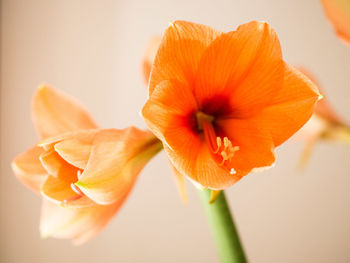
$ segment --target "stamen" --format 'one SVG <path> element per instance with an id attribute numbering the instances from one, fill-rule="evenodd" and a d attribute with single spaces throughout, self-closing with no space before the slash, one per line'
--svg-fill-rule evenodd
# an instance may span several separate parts
<path id="1" fill-rule="evenodd" d="M 224 148 L 222 152 L 220 153 L 223 159 L 221 163 L 220 162 L 220 166 L 224 165 L 225 161 L 232 159 L 234 155 L 234 151 L 235 152 L 239 150 L 239 146 L 232 146 L 232 142 L 226 137 L 224 137 Z"/>
<path id="2" fill-rule="evenodd" d="M 227 137 L 224 137 L 224 147 L 227 148 L 229 147 L 229 142 L 230 142 Z M 232 144 L 231 145 L 232 147 Z"/>
<path id="3" fill-rule="evenodd" d="M 239 146 L 233 146 L 231 140 L 227 137 L 222 138 L 216 135 L 214 127 L 213 128 L 214 117 L 206 114 L 202 112 L 197 112 L 196 117 L 199 131 L 203 131 L 205 139 L 210 150 L 213 154 L 217 154 L 222 157 L 222 162 L 218 165 L 223 166 L 225 162 L 230 160 L 234 157 L 234 153 L 239 150 Z M 235 174 L 236 172 L 233 168 L 230 170 L 230 174 Z"/>
<path id="4" fill-rule="evenodd" d="M 216 137 L 217 143 L 217 148 L 214 153 L 217 154 L 219 151 L 222 145 L 222 141 L 220 137 Z"/>

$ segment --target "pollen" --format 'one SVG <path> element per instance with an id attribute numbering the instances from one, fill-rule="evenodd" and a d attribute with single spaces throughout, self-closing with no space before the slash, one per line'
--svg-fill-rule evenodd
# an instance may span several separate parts
<path id="1" fill-rule="evenodd" d="M 223 145 L 222 143 L 222 139 L 219 137 L 216 138 L 217 142 L 217 148 L 215 152 L 214 153 L 221 155 L 222 159 L 222 161 L 220 164 L 220 166 L 224 165 L 225 162 L 232 159 L 234 155 L 235 152 L 239 150 L 239 146 L 233 146 L 231 141 L 226 137 L 223 138 Z M 232 170 L 232 168 L 230 172 L 231 174 Z M 233 168 L 234 174 L 235 172 Z"/>

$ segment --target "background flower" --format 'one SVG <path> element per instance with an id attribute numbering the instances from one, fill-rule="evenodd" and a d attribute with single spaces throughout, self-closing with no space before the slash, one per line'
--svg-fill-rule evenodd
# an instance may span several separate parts
<path id="1" fill-rule="evenodd" d="M 16 176 L 27 186 L 44 197 L 41 216 L 40 230 L 43 237 L 72 238 L 75 244 L 80 244 L 88 240 L 100 232 L 122 205 L 132 188 L 139 173 L 144 166 L 162 147 L 158 141 L 151 133 L 132 127 L 121 130 L 112 129 L 106 130 L 98 129 L 86 111 L 72 98 L 52 88 L 41 86 L 34 96 L 32 110 L 34 122 L 42 140 L 38 145 L 21 154 L 14 159 L 12 166 Z"/>
<path id="2" fill-rule="evenodd" d="M 339 38 L 349 45 L 350 45 L 350 2 L 347 0 L 321 0 L 325 13 L 327 16 L 330 22 L 333 26 L 336 33 Z"/>

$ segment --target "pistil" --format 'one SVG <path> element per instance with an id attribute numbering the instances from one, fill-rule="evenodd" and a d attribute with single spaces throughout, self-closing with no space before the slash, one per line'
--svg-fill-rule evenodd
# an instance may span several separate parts
<path id="1" fill-rule="evenodd" d="M 196 115 L 198 126 L 198 130 L 203 132 L 205 139 L 210 150 L 213 154 L 221 156 L 222 160 L 219 164 L 220 166 L 224 166 L 226 162 L 231 160 L 233 157 L 235 152 L 239 150 L 239 146 L 233 146 L 232 143 L 228 137 L 220 138 L 222 137 L 217 136 L 214 128 L 213 123 L 215 119 L 213 116 L 206 114 L 202 112 L 197 112 Z M 230 168 L 230 173 L 234 174 L 236 173 L 234 168 Z"/>

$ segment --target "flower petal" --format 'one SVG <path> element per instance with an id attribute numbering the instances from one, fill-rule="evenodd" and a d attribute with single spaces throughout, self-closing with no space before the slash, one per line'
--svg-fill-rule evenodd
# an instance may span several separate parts
<path id="1" fill-rule="evenodd" d="M 41 188 L 41 192 L 42 196 L 46 198 L 52 202 L 58 205 L 59 205 L 67 200 L 75 199 L 79 197 L 79 196 L 76 192 L 72 190 L 71 186 L 71 182 L 58 178 L 51 176 L 49 176 L 42 186 Z"/>
<path id="2" fill-rule="evenodd" d="M 320 117 L 334 124 L 338 125 L 345 125 L 344 121 L 334 110 L 327 99 L 327 98 L 324 92 L 321 88 L 318 82 L 312 73 L 307 70 L 307 69 L 300 67 L 295 68 L 301 72 L 313 82 L 317 87 L 319 91 L 324 97 L 324 98 L 319 100 L 316 105 L 316 107 L 314 113 Z"/>
<path id="3" fill-rule="evenodd" d="M 240 118 L 252 115 L 270 102 L 274 95 L 282 87 L 284 69 L 280 44 L 277 36 L 274 30 L 266 23 L 254 21 L 241 26 L 235 31 L 223 34 L 215 39 L 206 50 L 203 55 L 199 65 L 195 86 L 195 96 L 201 108 L 207 107 L 206 103 L 214 98 L 227 98 L 229 101 L 222 100 L 230 110 L 226 110 L 229 114 Z M 223 107 L 218 104 L 217 107 Z"/>
<path id="4" fill-rule="evenodd" d="M 90 155 L 92 147 L 92 141 L 94 140 L 84 140 L 85 138 L 79 136 L 71 139 L 61 141 L 54 146 L 56 152 L 66 161 L 72 165 L 81 169 L 85 169 L 87 165 Z"/>
<path id="5" fill-rule="evenodd" d="M 76 185 L 90 198 L 98 204 L 109 204 L 116 202 L 128 192 L 132 188 L 139 173 L 145 165 L 162 147 L 160 142 L 149 132 L 140 130 L 133 127 L 122 130 L 117 130 L 113 129 L 107 130 L 103 130 L 97 134 L 94 140 L 90 157 L 87 166 Z"/>
<path id="6" fill-rule="evenodd" d="M 186 175 L 190 180 L 196 184 L 199 184 L 199 187 L 203 188 L 207 188 L 217 190 L 223 189 L 231 185 L 240 180 L 242 176 L 237 174 L 233 175 L 226 170 L 219 166 L 216 161 L 212 158 L 212 154 L 205 143 L 203 143 L 198 146 L 193 147 L 188 149 L 189 152 L 193 151 L 194 155 L 186 155 L 192 158 L 186 158 L 186 156 L 169 148 L 165 146 L 164 148 L 170 160 L 174 166 L 181 174 Z"/>
<path id="7" fill-rule="evenodd" d="M 263 124 L 271 133 L 275 146 L 280 145 L 296 132 L 306 123 L 313 113 L 314 106 L 319 97 L 319 94 L 315 85 L 301 73 L 289 65 L 285 63 L 285 74 L 283 86 L 269 106 L 264 109 L 256 118 L 260 120 Z"/>
<path id="8" fill-rule="evenodd" d="M 148 84 L 150 75 L 151 69 L 153 63 L 158 49 L 161 41 L 161 37 L 159 36 L 153 36 L 149 41 L 145 50 L 144 53 L 142 61 L 142 71 L 145 83 Z"/>
<path id="9" fill-rule="evenodd" d="M 185 181 L 185 177 L 172 165 L 171 165 L 173 170 L 175 181 L 181 198 L 184 203 L 187 203 L 188 199 L 186 189 Z"/>
<path id="10" fill-rule="evenodd" d="M 101 231 L 113 217 L 125 200 L 126 195 L 117 202 L 109 206 L 96 205 L 88 207 L 76 208 L 67 208 L 61 207 L 49 201 L 44 199 L 42 205 L 41 219 L 40 226 L 40 230 L 42 237 L 68 238 L 73 239 L 74 244 L 79 245 L 89 240 Z"/>
<path id="11" fill-rule="evenodd" d="M 32 115 L 34 124 L 41 138 L 45 138 L 67 132 L 82 129 L 95 129 L 97 126 L 83 106 L 73 98 L 62 92 L 56 89 L 43 85 L 36 92 L 33 99 L 32 108 Z"/>
<path id="12" fill-rule="evenodd" d="M 67 200 L 67 199 L 62 202 L 59 204 L 61 207 L 68 208 L 75 208 L 90 207 L 96 205 L 96 203 L 91 200 L 91 199 L 84 195 L 79 197 L 75 196 L 72 198 Z"/>
<path id="13" fill-rule="evenodd" d="M 43 147 L 46 151 L 54 149 L 54 145 L 64 140 L 69 140 L 75 138 L 81 138 L 82 141 L 92 141 L 94 137 L 101 129 L 92 129 L 90 130 L 82 130 L 70 132 L 65 133 L 50 137 L 47 138 L 43 140 L 38 143 L 38 146 Z"/>
<path id="14" fill-rule="evenodd" d="M 261 120 L 254 117 L 250 119 L 230 119 L 217 122 L 222 131 L 222 137 L 227 136 L 231 141 L 234 146 L 238 146 L 240 148 L 235 153 L 229 165 L 233 168 L 237 175 L 243 176 L 252 171 L 253 169 L 269 167 L 273 165 L 275 161 L 274 146 L 272 138 L 269 130 L 265 128 L 264 124 Z"/>
<path id="15" fill-rule="evenodd" d="M 172 124 L 177 123 L 182 123 L 185 129 L 193 120 L 189 119 L 190 115 L 195 112 L 197 105 L 195 100 L 188 86 L 174 80 L 161 82 L 156 88 L 146 103 L 142 110 L 142 114 L 148 126 L 157 137 L 163 141 L 167 141 L 167 137 L 165 133 L 172 128 Z"/>
<path id="16" fill-rule="evenodd" d="M 41 148 L 34 146 L 25 152 L 17 156 L 13 161 L 11 165 L 14 172 L 17 178 L 25 185 L 32 190 L 38 193 L 40 192 L 40 188 L 42 184 L 47 178 L 47 172 L 42 166 L 40 162 L 39 157 L 43 152 Z"/>
<path id="17" fill-rule="evenodd" d="M 221 32 L 215 30 L 207 26 L 184 21 L 177 21 L 170 24 L 163 37 L 155 59 L 151 73 L 149 85 L 149 94 L 151 94 L 157 85 L 164 80 L 176 79 L 181 82 L 190 86 L 193 81 L 198 65 L 200 59 L 204 51 L 208 46 Z"/>
<path id="18" fill-rule="evenodd" d="M 53 150 L 48 150 L 50 151 L 43 152 L 40 156 L 39 158 L 42 165 L 45 169 L 47 173 L 55 177 L 58 177 L 58 175 L 61 171 L 60 170 L 65 168 L 68 164 L 60 157 L 60 155 Z"/>
<path id="19" fill-rule="evenodd" d="M 346 43 L 350 45 L 350 2 L 347 0 L 322 0 L 322 2 L 325 12 L 333 26 L 339 38 L 343 40 Z"/>

